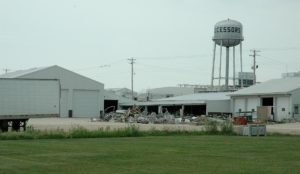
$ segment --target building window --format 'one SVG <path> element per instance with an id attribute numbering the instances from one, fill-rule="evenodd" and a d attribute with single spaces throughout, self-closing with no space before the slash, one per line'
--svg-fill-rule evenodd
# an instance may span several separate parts
<path id="1" fill-rule="evenodd" d="M 242 112 L 242 109 L 240 107 L 239 112 Z"/>
<path id="2" fill-rule="evenodd" d="M 282 108 L 282 111 L 285 111 L 285 108 Z"/>

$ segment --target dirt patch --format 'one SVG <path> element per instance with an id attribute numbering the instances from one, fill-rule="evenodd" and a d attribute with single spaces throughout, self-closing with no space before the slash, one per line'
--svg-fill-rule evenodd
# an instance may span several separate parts
<path id="1" fill-rule="evenodd" d="M 290 134 L 295 135 L 300 135 L 300 123 L 298 122 L 294 123 L 287 123 L 281 124 L 267 125 L 267 132 L 278 133 Z"/>
<path id="2" fill-rule="evenodd" d="M 200 131 L 204 129 L 204 127 L 200 126 L 185 124 L 150 124 L 128 123 L 103 122 L 93 122 L 88 118 L 35 118 L 28 121 L 28 126 L 32 126 L 36 129 L 41 130 L 50 130 L 59 129 L 68 130 L 72 128 L 80 126 L 90 130 L 95 130 L 100 128 L 107 129 L 105 128 L 114 129 L 123 128 L 132 125 L 138 126 L 142 130 L 149 130 L 153 129 L 160 130 L 177 130 L 196 131 Z M 300 135 L 300 123 L 291 123 L 279 124 L 267 125 L 267 132 L 276 133 L 280 133 L 296 135 Z"/>
<path id="3" fill-rule="evenodd" d="M 137 126 L 142 130 L 149 130 L 153 129 L 160 130 L 174 130 L 201 131 L 203 128 L 203 126 L 190 125 L 186 124 L 147 124 L 131 123 L 127 123 L 105 122 L 92 122 L 90 119 L 86 118 L 33 118 L 35 119 L 30 119 L 28 123 L 28 126 L 32 126 L 36 129 L 41 130 L 48 130 L 59 129 L 68 130 L 72 128 L 80 126 L 90 130 L 95 130 L 100 128 L 107 129 L 105 128 L 115 129 L 127 127 L 131 125 L 133 125 Z"/>

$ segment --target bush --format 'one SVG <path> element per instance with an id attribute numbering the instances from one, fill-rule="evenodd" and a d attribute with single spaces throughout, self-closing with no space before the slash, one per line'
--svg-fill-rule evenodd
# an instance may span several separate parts
<path id="1" fill-rule="evenodd" d="M 205 132 L 208 134 L 219 135 L 217 134 L 226 135 L 235 135 L 233 128 L 233 123 L 229 120 L 225 120 L 224 122 L 220 122 L 222 123 L 212 120 L 207 120 L 205 123 Z"/>
<path id="2" fill-rule="evenodd" d="M 211 120 L 207 120 L 205 123 L 205 131 L 209 134 L 218 134 L 218 122 L 216 121 Z"/>
<path id="3" fill-rule="evenodd" d="M 221 124 L 220 128 L 221 126 L 221 133 L 224 134 L 234 134 L 233 128 L 233 124 L 230 120 L 226 120 Z"/>

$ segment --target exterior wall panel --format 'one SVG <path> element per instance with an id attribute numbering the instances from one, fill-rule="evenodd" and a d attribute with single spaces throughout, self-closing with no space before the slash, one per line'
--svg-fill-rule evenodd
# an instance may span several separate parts
<path id="1" fill-rule="evenodd" d="M 234 108 L 233 114 L 239 112 L 240 110 L 242 111 L 246 111 L 246 105 L 245 105 L 246 103 L 245 98 L 234 98 L 233 106 L 234 104 L 233 110 Z"/>
<path id="2" fill-rule="evenodd" d="M 216 100 L 214 101 L 207 101 L 206 104 L 207 109 L 206 110 L 207 113 L 206 114 L 209 112 L 219 112 L 228 113 L 232 112 L 230 110 L 230 100 Z"/>
<path id="3" fill-rule="evenodd" d="M 281 121 L 282 119 L 286 119 L 291 117 L 290 104 L 290 97 L 277 97 L 277 103 L 276 108 L 277 112 L 275 113 L 277 113 L 276 118 L 275 116 L 276 121 Z"/>
<path id="4" fill-rule="evenodd" d="M 69 91 L 64 89 L 65 90 L 61 90 L 61 94 L 60 107 L 60 117 L 68 117 L 68 95 Z"/>
<path id="5" fill-rule="evenodd" d="M 245 110 L 249 111 L 253 111 L 252 116 L 253 118 L 257 118 L 257 107 L 260 106 L 260 98 L 258 97 L 253 97 L 251 98 L 247 98 L 247 109 Z"/>

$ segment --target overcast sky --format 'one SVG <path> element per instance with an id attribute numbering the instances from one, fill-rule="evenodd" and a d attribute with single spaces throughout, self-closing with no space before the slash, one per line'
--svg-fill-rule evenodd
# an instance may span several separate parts
<path id="1" fill-rule="evenodd" d="M 104 83 L 106 88 L 126 87 L 130 88 L 130 65 L 127 59 L 131 57 L 136 58 L 134 82 L 135 90 L 139 91 L 150 88 L 168 86 L 175 86 L 180 83 L 199 84 L 210 84 L 213 43 L 212 39 L 215 23 L 228 18 L 240 21 L 244 28 L 243 57 L 245 71 L 251 71 L 252 59 L 249 55 L 252 48 L 261 50 L 260 55 L 257 59 L 259 67 L 257 71 L 258 81 L 264 81 L 269 79 L 278 78 L 285 72 L 300 71 L 300 38 L 299 34 L 300 28 L 300 1 L 296 0 L 196 0 L 25 0 L 0 0 L 0 69 L 3 74 L 6 67 L 12 71 L 22 69 L 58 65 Z"/>

